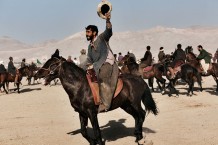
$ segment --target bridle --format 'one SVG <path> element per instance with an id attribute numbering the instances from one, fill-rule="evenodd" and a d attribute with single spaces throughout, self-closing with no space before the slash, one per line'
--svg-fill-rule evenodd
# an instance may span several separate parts
<path id="1" fill-rule="evenodd" d="M 40 69 L 47 71 L 48 71 L 48 74 L 43 78 L 45 78 L 51 74 L 54 74 L 54 71 L 58 69 L 59 67 L 59 71 L 58 71 L 60 74 L 61 67 L 60 67 L 62 64 L 63 63 L 62 58 L 52 57 L 54 58 L 58 60 L 58 61 L 51 64 L 50 64 L 48 68 L 40 68 L 38 71 L 42 70 Z M 52 66 L 56 64 L 59 64 L 53 69 L 51 69 L 51 65 Z"/>

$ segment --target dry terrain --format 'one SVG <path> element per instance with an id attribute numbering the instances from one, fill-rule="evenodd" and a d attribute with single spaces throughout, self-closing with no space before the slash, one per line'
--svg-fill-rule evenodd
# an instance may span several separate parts
<path id="1" fill-rule="evenodd" d="M 13 92 L 7 95 L 3 93 L 0 94 L 0 145 L 88 145 L 87 141 L 82 136 L 80 133 L 80 124 L 78 115 L 71 106 L 67 95 L 60 84 L 53 86 L 44 86 L 41 84 L 26 86 L 27 82 L 23 81 L 23 85 L 20 94 Z M 143 131 L 146 136 L 146 140 L 152 140 L 154 145 L 218 145 L 218 140 L 217 136 L 218 132 L 218 94 L 214 92 L 215 88 L 215 82 L 212 77 L 203 78 L 203 87 L 206 89 L 202 92 L 194 91 L 195 95 L 191 97 L 186 97 L 187 86 L 183 85 L 176 86 L 180 93 L 180 97 L 169 97 L 166 95 L 162 95 L 159 93 L 153 93 L 153 96 L 156 102 L 160 112 L 158 116 L 154 116 L 153 114 L 148 114 L 143 126 Z M 98 117 L 102 132 L 103 139 L 105 139 L 107 145 L 132 145 L 136 144 L 134 141 L 135 139 L 133 135 L 134 127 L 134 121 L 132 117 L 119 108 L 117 110 L 107 113 L 100 114 Z M 89 122 L 89 132 L 92 133 L 91 126 Z M 12 83 L 10 88 L 13 88 Z M 197 88 L 197 83 L 196 85 L 195 91 Z"/>

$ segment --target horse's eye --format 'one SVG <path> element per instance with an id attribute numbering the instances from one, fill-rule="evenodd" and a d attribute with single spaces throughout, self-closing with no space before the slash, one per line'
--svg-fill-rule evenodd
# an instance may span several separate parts
<path id="1" fill-rule="evenodd" d="M 50 74 L 54 74 L 54 71 L 50 71 Z"/>

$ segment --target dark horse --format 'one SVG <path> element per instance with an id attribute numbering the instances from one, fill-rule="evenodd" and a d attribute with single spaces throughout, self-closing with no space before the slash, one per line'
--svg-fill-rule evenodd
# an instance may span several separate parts
<path id="1" fill-rule="evenodd" d="M 15 75 L 13 75 L 7 72 L 3 73 L 5 74 L 1 74 L 1 75 L 0 79 L 1 77 L 0 83 L 1 81 L 0 88 L 3 87 L 5 92 L 8 93 L 9 88 L 9 84 L 10 82 L 14 82 L 15 80 Z M 19 94 L 20 92 L 19 87 L 23 76 L 26 76 L 28 71 L 28 67 L 27 66 L 19 69 L 18 70 L 16 75 L 18 75 L 18 79 L 16 83 L 16 87 L 18 88 L 14 89 L 18 91 Z M 7 86 L 7 90 L 5 89 L 5 83 Z"/>
<path id="2" fill-rule="evenodd" d="M 154 83 L 154 78 L 156 78 L 156 81 L 160 90 L 163 92 L 165 89 L 165 84 L 166 80 L 162 77 L 164 73 L 164 65 L 161 63 L 157 63 L 152 65 L 149 70 L 144 70 L 145 68 L 143 63 L 138 64 L 135 60 L 135 59 L 131 57 L 125 56 L 123 60 L 123 67 L 121 69 L 121 73 L 129 73 L 135 75 L 141 76 L 144 79 L 148 79 L 149 86 L 151 87 L 153 92 L 154 92 L 153 81 Z M 162 86 L 160 84 L 161 82 Z"/>
<path id="3" fill-rule="evenodd" d="M 194 82 L 197 81 L 200 88 L 200 91 L 204 90 L 202 89 L 201 76 L 197 69 L 192 66 L 189 64 L 184 64 L 182 65 L 181 66 L 181 70 L 178 72 L 177 73 L 175 78 L 173 79 L 169 79 L 168 77 L 169 81 L 168 87 L 170 91 L 168 95 L 170 96 L 173 94 L 171 93 L 176 93 L 177 97 L 178 95 L 178 91 L 174 88 L 176 87 L 174 87 L 178 79 L 180 79 L 180 78 L 186 82 L 189 86 L 187 94 L 187 96 L 192 96 L 193 94 L 193 92 Z"/>
<path id="4" fill-rule="evenodd" d="M 188 55 L 187 59 L 187 63 L 189 64 L 198 70 L 199 73 L 202 73 L 203 69 L 201 64 L 199 60 L 197 60 L 197 57 L 191 52 L 187 52 L 187 57 Z M 212 75 L 217 85 L 216 90 L 217 93 L 218 91 L 218 64 L 216 63 L 212 63 L 212 68 L 208 73 L 207 75 L 203 74 L 202 75 L 203 77 Z"/>
<path id="5" fill-rule="evenodd" d="M 45 76 L 45 81 L 47 85 L 51 81 L 56 78 L 60 79 L 62 85 L 69 97 L 70 102 L 72 106 L 79 115 L 81 126 L 81 132 L 84 138 L 92 145 L 97 145 L 95 144 L 103 145 L 104 143 L 102 139 L 100 130 L 97 116 L 98 112 L 98 106 L 95 105 L 92 93 L 86 76 L 86 72 L 82 69 L 73 63 L 67 61 L 58 55 L 54 56 L 46 62 L 42 68 L 37 72 L 36 76 L 38 77 Z M 113 99 L 110 110 L 109 111 L 116 109 L 119 107 L 134 117 L 135 121 L 135 131 L 134 133 L 136 137 L 136 143 L 143 139 L 142 130 L 142 126 L 145 118 L 146 112 L 141 105 L 141 101 L 145 105 L 145 109 L 152 112 L 153 114 L 157 115 L 158 111 L 157 110 L 156 104 L 153 99 L 150 91 L 147 85 L 142 78 L 136 76 L 130 75 L 122 75 L 121 77 L 124 85 L 122 90 L 117 97 Z M 93 127 L 94 134 L 94 138 L 92 138 L 88 135 L 87 130 L 88 119 L 90 119 L 91 123 Z"/>
<path id="6" fill-rule="evenodd" d="M 28 84 L 29 85 L 31 85 L 31 81 L 33 77 L 34 79 L 33 84 L 35 81 L 34 75 L 37 73 L 35 72 L 39 70 L 39 68 L 34 64 L 30 64 L 29 67 L 29 71 L 27 76 Z"/>

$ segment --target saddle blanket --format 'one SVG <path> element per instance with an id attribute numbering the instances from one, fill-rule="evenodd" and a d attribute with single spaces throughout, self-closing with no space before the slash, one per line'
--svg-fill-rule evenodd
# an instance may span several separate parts
<path id="1" fill-rule="evenodd" d="M 148 66 L 144 68 L 143 71 L 144 72 L 148 72 L 152 70 L 153 66 Z"/>

